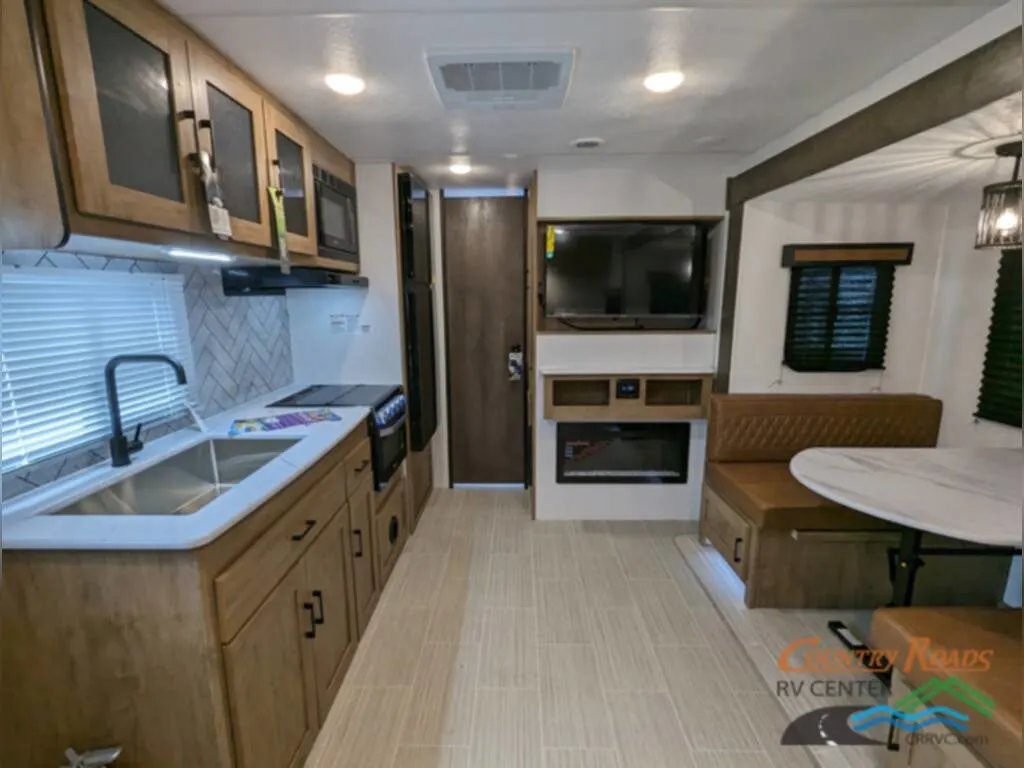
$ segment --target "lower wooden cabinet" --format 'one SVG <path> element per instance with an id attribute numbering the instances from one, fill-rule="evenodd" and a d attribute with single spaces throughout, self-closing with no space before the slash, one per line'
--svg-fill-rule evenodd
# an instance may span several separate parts
<path id="1" fill-rule="evenodd" d="M 372 478 L 368 476 L 350 497 L 349 506 L 350 510 L 354 598 L 357 621 L 360 636 L 364 633 L 379 598 L 380 591 L 374 559 L 374 536 L 373 532 L 374 510 L 374 491 Z"/>
<path id="2" fill-rule="evenodd" d="M 312 640 L 313 620 L 306 598 L 307 580 L 304 563 L 299 562 L 273 591 L 235 638 L 223 650 L 236 761 L 238 768 L 276 768 L 300 766 L 311 748 L 319 727 L 318 717 Z"/>
<path id="3" fill-rule="evenodd" d="M 15 766 L 57 765 L 68 746 L 81 752 L 117 744 L 124 749 L 119 764 L 152 768 L 299 768 L 304 762 L 336 696 L 384 586 L 379 565 L 389 574 L 404 540 L 405 481 L 398 482 L 378 514 L 371 475 L 346 470 L 366 449 L 366 428 L 354 432 L 317 463 L 215 540 L 193 551 L 4 551 L 4 588 L 0 592 L 2 684 L 0 688 L 0 764 Z M 400 538 L 377 555 L 375 526 L 394 515 L 402 522 Z M 348 477 L 361 477 L 355 489 Z"/>
<path id="4" fill-rule="evenodd" d="M 350 529 L 347 506 L 333 520 L 310 548 L 304 558 L 309 601 L 315 610 L 312 642 L 319 723 L 323 723 L 355 653 L 359 638 L 353 582 Z"/>
<path id="5" fill-rule="evenodd" d="M 380 508 L 375 511 L 374 534 L 374 547 L 379 583 L 384 584 L 390 576 L 407 536 L 406 528 L 407 524 L 408 486 L 405 476 L 396 476 L 395 481 L 380 504 Z"/>

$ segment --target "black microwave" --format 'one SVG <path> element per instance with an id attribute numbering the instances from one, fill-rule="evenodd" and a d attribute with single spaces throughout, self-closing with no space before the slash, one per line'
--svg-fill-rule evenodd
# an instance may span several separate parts
<path id="1" fill-rule="evenodd" d="M 354 186 L 314 164 L 313 168 L 317 225 L 318 255 L 323 258 L 335 259 L 358 264 L 359 258 L 356 190 Z"/>

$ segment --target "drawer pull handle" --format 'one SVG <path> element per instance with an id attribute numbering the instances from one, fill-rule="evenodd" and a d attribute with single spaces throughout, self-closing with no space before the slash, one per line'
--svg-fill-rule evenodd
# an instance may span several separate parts
<path id="1" fill-rule="evenodd" d="M 313 620 L 314 624 L 320 625 L 324 624 L 324 610 L 323 595 L 321 590 L 315 590 L 311 593 L 317 601 L 319 609 L 319 618 L 314 615 Z"/>
<path id="2" fill-rule="evenodd" d="M 741 544 L 743 540 L 742 538 L 736 538 L 734 542 L 733 553 L 733 562 L 737 563 L 741 561 L 741 558 L 739 554 L 739 549 Z"/>
<path id="3" fill-rule="evenodd" d="M 353 537 L 358 537 L 358 549 L 354 553 L 354 557 L 362 557 L 364 553 L 363 544 L 363 536 L 361 530 L 353 530 Z"/>
<path id="4" fill-rule="evenodd" d="M 360 474 L 371 464 L 370 459 L 365 459 L 360 463 L 359 467 L 354 470 L 354 474 Z"/>
<path id="5" fill-rule="evenodd" d="M 305 521 L 306 528 L 300 533 L 292 535 L 292 540 L 297 542 L 303 540 L 308 534 L 316 525 L 316 520 L 309 519 Z"/>
<path id="6" fill-rule="evenodd" d="M 309 611 L 310 617 L 310 629 L 304 633 L 306 637 L 312 639 L 316 637 L 316 621 L 313 603 L 309 602 L 303 603 L 303 608 Z"/>
<path id="7" fill-rule="evenodd" d="M 388 534 L 389 544 L 394 545 L 399 536 L 399 523 L 397 517 L 392 516 L 389 522 Z"/>

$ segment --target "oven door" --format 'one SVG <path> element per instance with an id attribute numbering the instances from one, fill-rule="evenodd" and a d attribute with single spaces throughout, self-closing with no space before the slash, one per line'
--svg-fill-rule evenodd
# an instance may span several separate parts
<path id="1" fill-rule="evenodd" d="M 397 420 L 384 426 L 373 425 L 372 444 L 375 490 L 381 491 L 386 489 L 391 479 L 400 467 L 407 454 L 406 421 L 406 415 L 404 412 Z"/>
<path id="2" fill-rule="evenodd" d="M 319 254 L 326 258 L 333 258 L 358 262 L 358 236 L 354 190 L 351 194 L 336 188 L 318 179 L 316 183 L 316 205 Z"/>

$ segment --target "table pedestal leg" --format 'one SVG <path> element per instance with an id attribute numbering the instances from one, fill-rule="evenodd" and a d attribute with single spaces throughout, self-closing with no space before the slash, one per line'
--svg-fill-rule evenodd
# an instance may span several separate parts
<path id="1" fill-rule="evenodd" d="M 890 605 L 894 607 L 906 607 L 912 604 L 914 586 L 917 571 L 923 564 L 920 555 L 923 533 L 918 530 L 905 528 L 902 532 L 895 576 L 893 584 L 893 596 Z"/>

